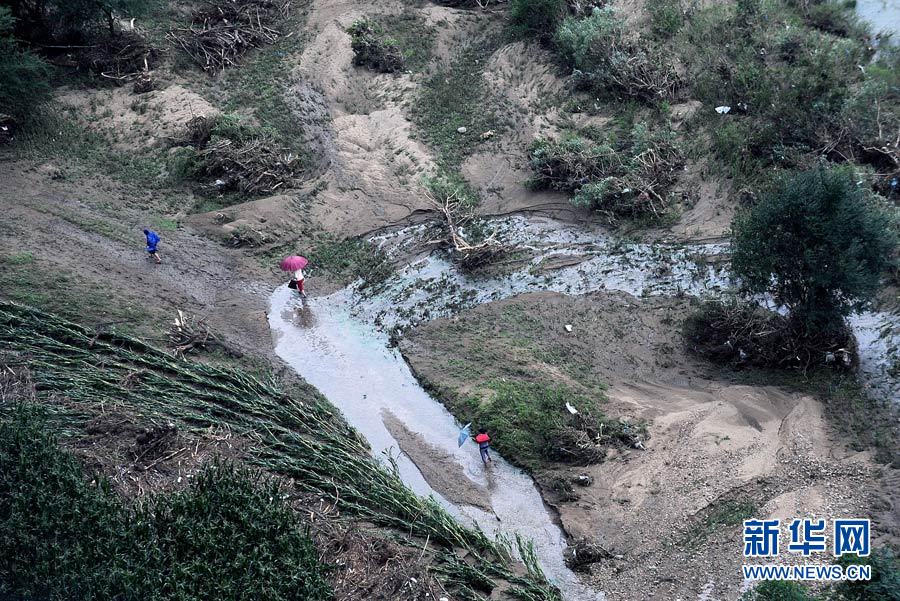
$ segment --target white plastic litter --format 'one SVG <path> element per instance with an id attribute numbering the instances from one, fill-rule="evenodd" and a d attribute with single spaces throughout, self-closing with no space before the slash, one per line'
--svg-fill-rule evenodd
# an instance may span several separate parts
<path id="1" fill-rule="evenodd" d="M 567 332 L 572 332 L 573 330 L 573 328 L 571 324 L 566 324 L 564 327 Z"/>
<path id="2" fill-rule="evenodd" d="M 715 107 L 715 111 L 720 114 L 727 114 L 731 111 L 731 107 L 723 105 L 724 106 L 721 106 Z"/>
<path id="3" fill-rule="evenodd" d="M 578 414 L 578 412 L 576 408 L 572 406 L 569 402 L 566 402 L 565 405 L 567 410 L 573 415 Z"/>

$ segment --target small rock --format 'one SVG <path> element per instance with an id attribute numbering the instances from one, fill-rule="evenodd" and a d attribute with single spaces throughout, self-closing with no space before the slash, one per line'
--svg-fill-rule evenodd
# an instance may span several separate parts
<path id="1" fill-rule="evenodd" d="M 457 128 L 457 130 L 458 133 L 463 134 L 467 132 L 467 128 L 465 127 L 461 127 Z"/>

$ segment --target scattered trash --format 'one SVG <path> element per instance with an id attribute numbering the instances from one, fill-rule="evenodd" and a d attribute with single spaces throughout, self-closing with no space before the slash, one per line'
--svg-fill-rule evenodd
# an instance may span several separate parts
<path id="1" fill-rule="evenodd" d="M 465 127 L 461 127 L 457 128 L 457 130 L 458 133 L 463 134 L 467 132 L 467 128 Z"/>
<path id="2" fill-rule="evenodd" d="M 594 478 L 588 474 L 583 473 L 578 475 L 573 478 L 574 483 L 584 487 L 590 486 L 594 483 Z"/>
<path id="3" fill-rule="evenodd" d="M 573 330 L 573 328 L 571 324 L 566 324 L 564 327 L 567 332 L 572 332 Z"/>
<path id="4" fill-rule="evenodd" d="M 570 414 L 574 415 L 578 414 L 578 412 L 576 408 L 572 406 L 569 402 L 565 403 L 566 408 L 570 413 Z"/>
<path id="5" fill-rule="evenodd" d="M 589 565 L 612 557 L 611 553 L 598 544 L 587 539 L 581 539 L 565 549 L 564 554 L 565 564 L 571 569 L 577 571 L 587 571 Z"/>
<path id="6" fill-rule="evenodd" d="M 724 106 L 721 106 L 715 107 L 715 111 L 720 114 L 727 114 L 731 111 L 731 107 L 723 105 Z"/>
<path id="7" fill-rule="evenodd" d="M 493 137 L 495 134 L 494 130 L 489 130 L 484 132 L 480 135 L 481 139 L 487 139 Z"/>

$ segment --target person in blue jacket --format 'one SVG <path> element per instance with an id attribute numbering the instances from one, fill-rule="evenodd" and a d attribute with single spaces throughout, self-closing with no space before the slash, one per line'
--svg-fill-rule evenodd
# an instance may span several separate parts
<path id="1" fill-rule="evenodd" d="M 160 241 L 160 236 L 155 231 L 147 229 L 143 229 L 146 239 L 146 250 L 150 256 L 154 258 L 156 264 L 161 263 L 161 259 L 158 253 L 157 247 Z"/>

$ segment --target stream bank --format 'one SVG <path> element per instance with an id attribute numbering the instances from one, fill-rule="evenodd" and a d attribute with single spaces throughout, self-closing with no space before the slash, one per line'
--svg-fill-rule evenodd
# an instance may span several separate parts
<path id="1" fill-rule="evenodd" d="M 493 466 L 483 468 L 473 445 L 456 446 L 459 422 L 421 387 L 400 354 L 390 347 L 390 336 L 409 327 L 528 292 L 551 291 L 573 296 L 602 290 L 623 292 L 635 296 L 718 296 L 730 287 L 729 276 L 721 258 L 728 251 L 726 244 L 647 244 L 616 241 L 596 231 L 558 224 L 551 220 L 514 217 L 496 222 L 506 242 L 534 253 L 523 267 L 495 276 L 473 277 L 459 272 L 454 265 L 435 252 L 412 260 L 378 290 L 362 293 L 353 285 L 328 296 L 301 300 L 286 287 L 279 287 L 271 298 L 269 320 L 276 337 L 276 353 L 336 405 L 370 443 L 375 456 L 391 454 L 405 483 L 421 495 L 433 495 L 456 516 L 491 533 L 519 534 L 534 541 L 538 557 L 548 577 L 573 601 L 602 598 L 582 581 L 562 562 L 567 541 L 555 517 L 545 506 L 530 477 L 496 456 Z M 772 406 L 772 420 L 811 410 L 810 401 L 799 402 L 774 390 L 757 393 L 738 388 L 720 393 L 741 407 L 748 402 Z M 882 337 L 860 335 L 863 375 L 876 387 L 895 383 L 883 369 L 887 344 Z M 375 239 L 385 251 L 396 257 L 409 249 L 423 230 L 418 225 Z M 882 321 L 894 322 L 891 316 L 868 313 L 855 321 L 870 332 Z M 421 465 L 424 447 L 447 477 L 436 484 L 435 465 Z M 667 389 L 654 394 L 697 396 L 692 391 Z M 719 393 L 704 391 L 702 403 L 714 402 Z M 420 450 L 400 453 L 409 449 L 410 437 L 415 438 Z M 775 437 L 771 444 L 789 444 Z"/>

